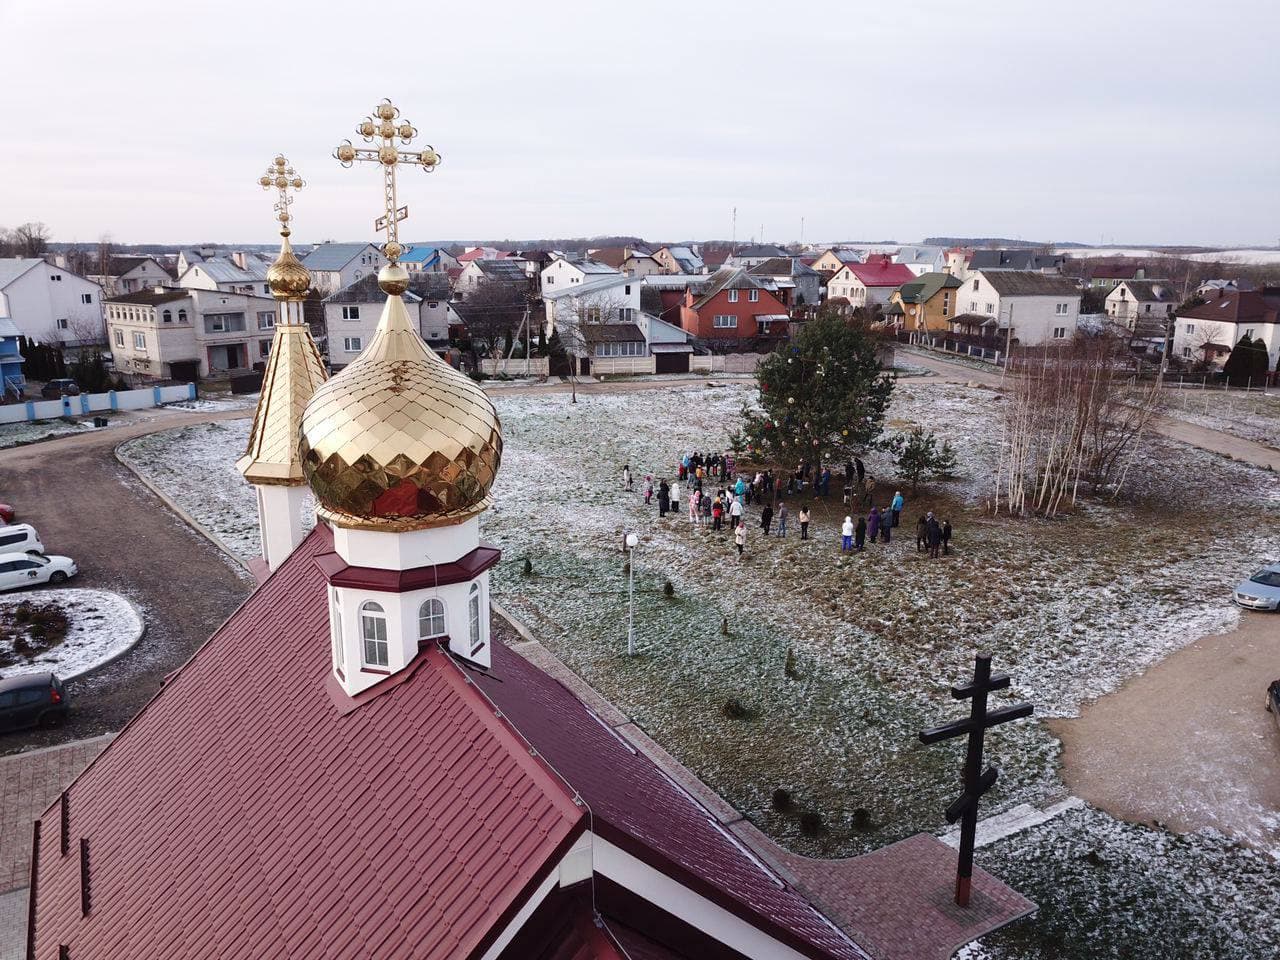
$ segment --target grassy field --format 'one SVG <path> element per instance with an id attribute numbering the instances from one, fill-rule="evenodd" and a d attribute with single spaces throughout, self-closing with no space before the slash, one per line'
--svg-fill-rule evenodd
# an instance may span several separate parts
<path id="1" fill-rule="evenodd" d="M 999 392 L 955 384 L 902 380 L 890 411 L 891 430 L 920 422 L 953 442 L 960 455 L 962 477 L 909 497 L 899 538 L 849 558 L 838 554 L 839 504 L 814 503 L 813 540 L 799 543 L 794 523 L 788 540 L 762 538 L 752 518 L 745 557 L 739 561 L 726 535 L 691 527 L 683 511 L 664 519 L 621 486 L 621 467 L 669 477 L 681 452 L 723 448 L 750 393 L 745 387 L 705 384 L 609 395 L 500 396 L 506 449 L 494 507 L 483 520 L 485 535 L 505 550 L 493 579 L 493 595 L 570 665 L 764 830 L 797 851 L 820 856 L 852 855 L 921 830 L 943 830 L 942 809 L 956 793 L 960 746 L 920 747 L 916 731 L 959 714 L 947 688 L 970 672 L 974 650 L 985 649 L 1015 681 L 1010 696 L 1034 701 L 1039 716 L 1067 716 L 1195 637 L 1234 623 L 1228 588 L 1263 557 L 1280 553 L 1280 499 L 1272 475 L 1158 438 L 1149 441 L 1123 501 L 1085 503 L 1077 515 L 1057 521 L 996 519 L 983 511 L 999 439 Z M 995 843 L 982 854 L 1042 904 L 1041 922 L 982 947 L 994 958 L 1096 955 L 1054 951 L 1056 931 L 1103 936 L 1087 902 L 1129 888 L 1136 897 L 1156 883 L 1188 897 L 1208 882 L 1185 866 L 1162 867 L 1167 835 L 1088 811 Z M 252 495 L 232 472 L 248 423 L 193 428 L 129 443 L 124 454 L 217 532 L 226 527 L 247 555 L 257 550 Z M 1017 803 L 1046 804 L 1065 793 L 1057 774 L 1058 742 L 1038 721 L 1005 726 L 989 740 L 989 756 L 1003 774 L 984 805 L 987 816 Z M 914 517 L 928 509 L 950 518 L 956 531 L 954 556 L 932 562 L 914 551 Z M 1199 839 L 1197 849 L 1227 889 L 1258 870 L 1253 854 Z M 626 582 L 622 538 L 629 529 L 641 533 L 636 563 L 638 657 L 626 656 Z M 1280 908 L 1275 884 L 1238 897 L 1224 908 L 1241 930 Z M 1106 875 L 1074 858 L 1088 845 L 1122 845 Z M 883 505 L 894 491 L 890 465 L 874 453 L 867 461 Z M 1133 949 L 1115 956 L 1171 956 L 1132 948 L 1147 928 L 1135 923 L 1108 935 Z M 795 813 L 819 812 L 828 829 L 816 837 L 800 833 Z M 778 786 L 792 792 L 797 812 L 776 813 L 769 799 Z M 1275 956 L 1245 947 L 1213 956 Z M 785 672 L 788 650 L 794 651 L 795 675 Z"/>

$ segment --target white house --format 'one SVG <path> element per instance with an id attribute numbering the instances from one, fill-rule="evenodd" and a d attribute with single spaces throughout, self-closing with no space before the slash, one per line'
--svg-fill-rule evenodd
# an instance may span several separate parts
<path id="1" fill-rule="evenodd" d="M 1140 321 L 1165 323 L 1179 302 L 1178 293 L 1169 280 L 1124 280 L 1112 289 L 1105 298 L 1106 314 L 1109 319 L 1125 326 L 1132 332 Z"/>
<path id="2" fill-rule="evenodd" d="M 529 280 L 524 261 L 517 258 L 491 259 L 481 259 L 477 258 L 466 263 L 458 277 L 456 292 L 459 299 L 463 299 L 488 283 L 505 283 L 518 286 L 522 291 L 528 287 Z"/>
<path id="3" fill-rule="evenodd" d="M 958 332 L 1015 342 L 1024 346 L 1035 346 L 1069 339 L 1075 335 L 1079 316 L 1080 290 L 1076 281 L 1070 278 L 1031 271 L 996 270 L 969 274 L 956 291 L 956 314 L 951 327 Z"/>
<path id="4" fill-rule="evenodd" d="M 461 265 L 457 259 L 442 248 L 425 245 L 416 245 L 408 248 L 400 257 L 400 263 L 411 275 L 419 273 L 446 273 L 451 269 L 458 269 Z"/>
<path id="5" fill-rule="evenodd" d="M 41 258 L 0 258 L 0 293 L 7 299 L 9 316 L 24 337 L 44 342 L 59 342 L 67 346 L 100 344 L 105 336 L 102 306 L 102 289 L 97 284 L 67 270 L 51 266 Z"/>
<path id="6" fill-rule="evenodd" d="M 365 276 L 376 273 L 386 261 L 379 248 L 370 243 L 338 243 L 326 242 L 317 246 L 302 261 L 312 276 L 314 289 L 327 293 L 333 293 L 343 289 Z"/>
<path id="7" fill-rule="evenodd" d="M 277 313 L 275 300 L 270 297 L 211 290 L 158 287 L 150 291 L 116 296 L 106 302 L 107 324 L 115 365 L 119 370 L 151 378 L 187 380 L 251 368 L 269 355 Z"/>
<path id="8" fill-rule="evenodd" d="M 1221 366 L 1235 344 L 1244 336 L 1262 340 L 1268 349 L 1268 369 L 1275 370 L 1280 358 L 1280 287 L 1265 287 L 1260 290 L 1220 290 L 1203 304 L 1181 311 L 1176 315 L 1173 345 L 1173 356 L 1187 362 Z"/>
<path id="9" fill-rule="evenodd" d="M 376 274 L 370 274 L 324 300 L 325 327 L 330 365 L 335 372 L 353 361 L 368 345 L 374 334 L 386 297 L 377 284 Z M 443 355 L 447 352 L 450 326 L 463 322 L 449 301 L 449 285 L 447 275 L 439 273 L 422 272 L 410 275 L 410 287 L 403 296 L 404 303 L 416 331 L 437 354 Z"/>
<path id="10" fill-rule="evenodd" d="M 702 257 L 695 248 L 686 245 L 662 246 L 650 255 L 658 262 L 664 274 L 703 274 L 707 272 L 707 267 Z"/>
<path id="11" fill-rule="evenodd" d="M 607 264 L 591 259 L 572 260 L 564 257 L 558 257 L 539 273 L 540 289 L 543 293 L 581 284 L 589 279 L 604 276 L 619 276 L 623 273 Z"/>
<path id="12" fill-rule="evenodd" d="M 546 329 L 549 337 L 559 324 L 573 329 L 588 323 L 633 323 L 641 313 L 640 292 L 645 280 L 614 273 L 593 277 L 585 282 L 553 289 L 543 295 L 546 314 Z"/>
<path id="13" fill-rule="evenodd" d="M 887 305 L 894 291 L 903 284 L 914 280 L 915 276 L 906 265 L 892 263 L 886 254 L 873 254 L 863 263 L 846 263 L 827 281 L 827 300 L 843 298 L 854 308 L 876 304 Z"/>
<path id="14" fill-rule="evenodd" d="M 90 275 L 86 278 L 101 285 L 106 295 L 113 295 L 130 293 L 153 289 L 157 286 L 171 286 L 174 281 L 168 271 L 153 257 L 145 256 L 131 257 L 118 256 L 109 258 L 108 265 L 109 274 L 103 275 Z"/>
<path id="15" fill-rule="evenodd" d="M 902 246 L 893 257 L 894 262 L 907 266 L 917 277 L 930 273 L 943 272 L 946 262 L 945 250 L 942 246 L 924 245 L 916 246 Z"/>
<path id="16" fill-rule="evenodd" d="M 267 271 L 273 261 L 268 257 L 252 252 L 236 251 L 225 257 L 209 257 L 191 265 L 179 277 L 178 286 L 187 289 L 198 289 L 261 296 L 270 296 L 270 289 L 267 283 Z"/>

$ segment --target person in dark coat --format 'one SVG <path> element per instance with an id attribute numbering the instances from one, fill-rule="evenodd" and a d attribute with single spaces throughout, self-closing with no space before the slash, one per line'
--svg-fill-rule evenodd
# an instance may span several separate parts
<path id="1" fill-rule="evenodd" d="M 893 513 L 890 507 L 886 506 L 880 513 L 880 529 L 881 541 L 886 544 L 891 543 L 891 532 L 894 520 Z"/>
<path id="2" fill-rule="evenodd" d="M 658 491 L 658 500 L 660 517 L 665 517 L 670 508 L 670 489 L 668 484 L 665 479 L 660 481 Z"/>
<path id="3" fill-rule="evenodd" d="M 941 535 L 942 555 L 949 555 L 949 545 L 952 535 L 952 527 L 949 520 L 943 520 Z"/>
<path id="4" fill-rule="evenodd" d="M 927 519 L 927 532 L 928 552 L 930 558 L 938 558 L 942 540 L 942 528 L 936 518 L 930 513 Z"/>
<path id="5" fill-rule="evenodd" d="M 855 537 L 854 546 L 855 552 L 859 552 L 864 551 L 867 532 L 867 521 L 865 517 L 859 516 L 855 530 Z"/>
<path id="6" fill-rule="evenodd" d="M 875 543 L 880 527 L 881 519 L 878 507 L 873 506 L 871 509 L 867 519 L 867 534 L 871 542 Z"/>
<path id="7" fill-rule="evenodd" d="M 761 525 L 764 535 L 767 536 L 770 534 L 770 528 L 774 512 L 771 506 L 766 503 L 761 513 Z"/>
<path id="8" fill-rule="evenodd" d="M 854 459 L 854 467 L 859 485 L 861 485 L 865 478 L 865 467 L 860 458 L 856 457 Z"/>
<path id="9" fill-rule="evenodd" d="M 927 548 L 927 520 L 922 514 L 917 520 L 916 531 L 916 542 L 917 552 L 925 552 Z"/>

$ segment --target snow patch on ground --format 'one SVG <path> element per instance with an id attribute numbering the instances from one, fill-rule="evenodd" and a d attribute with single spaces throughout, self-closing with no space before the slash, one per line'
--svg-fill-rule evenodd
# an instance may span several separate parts
<path id="1" fill-rule="evenodd" d="M 17 423 L 0 425 L 0 449 L 37 442 L 75 433 L 81 433 L 103 428 L 95 428 L 91 419 L 71 420 L 54 419 L 42 421 Z M 108 420 L 108 427 L 115 421 Z"/>
<path id="2" fill-rule="evenodd" d="M 1187 387 L 1166 391 L 1164 413 L 1168 416 L 1273 447 L 1280 446 L 1280 390 L 1243 392 L 1218 389 L 1199 389 Z"/>
<path id="3" fill-rule="evenodd" d="M 259 397 L 259 393 L 240 395 L 215 395 L 207 397 L 199 397 L 194 400 L 186 400 L 165 404 L 165 408 L 180 409 L 208 412 L 219 412 L 235 410 L 255 410 Z"/>
<path id="4" fill-rule="evenodd" d="M 9 610 L 23 604 L 55 604 L 68 616 L 69 626 L 65 640 L 59 645 L 38 655 L 34 659 L 0 668 L 0 675 L 8 676 L 51 671 L 61 679 L 67 680 L 94 669 L 128 649 L 142 636 L 143 625 L 138 613 L 129 602 L 117 594 L 101 590 L 68 588 L 55 590 L 28 591 L 0 597 L 0 609 Z"/>

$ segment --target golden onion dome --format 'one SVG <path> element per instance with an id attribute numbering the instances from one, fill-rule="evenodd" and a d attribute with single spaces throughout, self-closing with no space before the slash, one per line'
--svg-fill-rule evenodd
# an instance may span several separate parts
<path id="1" fill-rule="evenodd" d="M 311 285 L 311 275 L 294 254 L 289 239 L 289 232 L 287 228 L 282 232 L 283 242 L 277 259 L 267 270 L 267 283 L 273 297 L 279 301 L 296 302 L 305 300 Z"/>
<path id="2" fill-rule="evenodd" d="M 339 527 L 397 532 L 458 523 L 489 507 L 489 492 L 500 464 L 502 444 L 500 420 L 490 400 L 476 384 L 435 355 L 416 332 L 400 295 L 389 295 L 372 341 L 356 360 L 317 390 L 303 413 L 299 451 L 304 473 L 319 504 L 318 516 Z M 387 286 L 399 286 L 391 274 Z"/>

